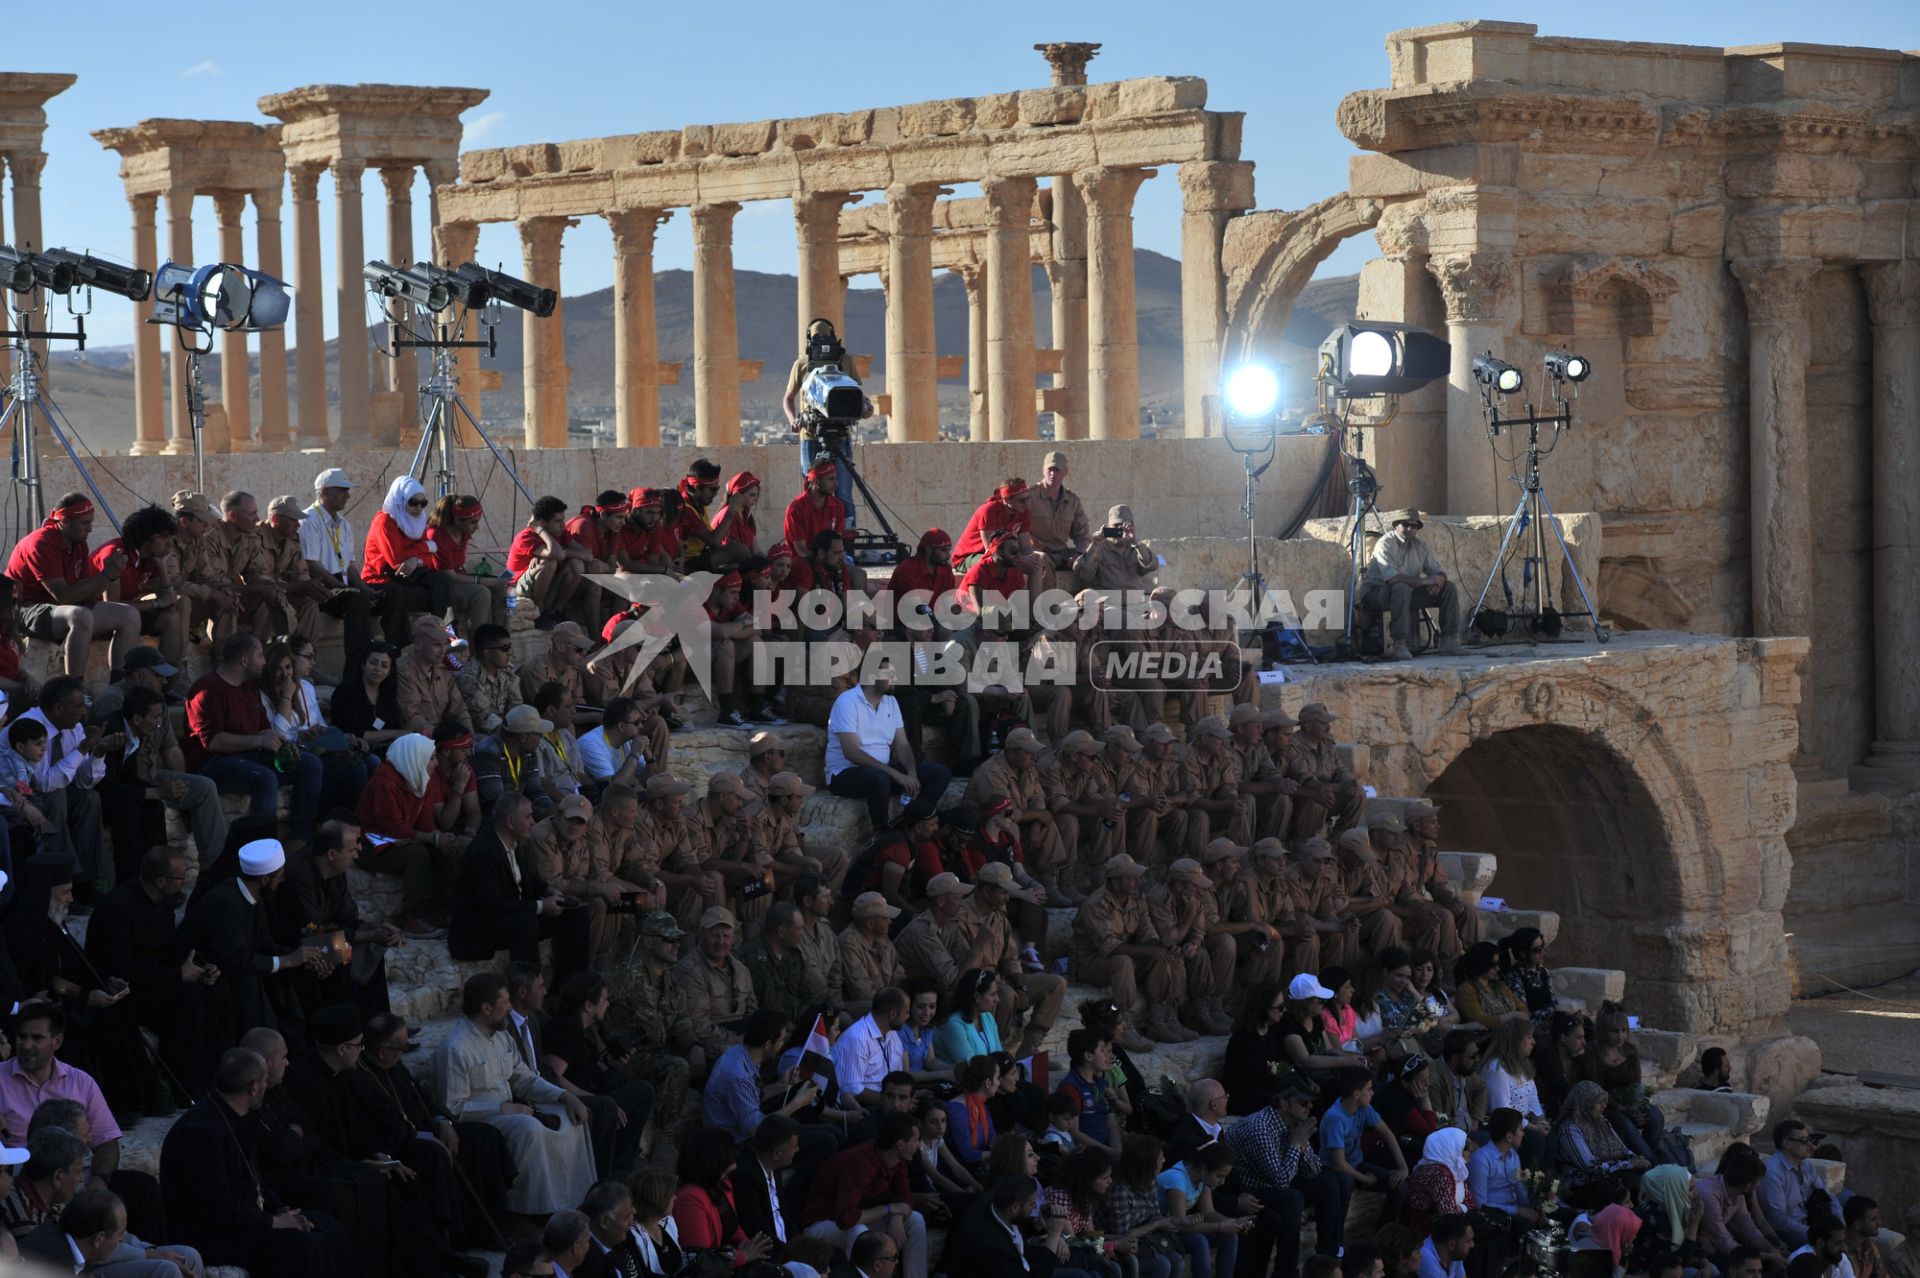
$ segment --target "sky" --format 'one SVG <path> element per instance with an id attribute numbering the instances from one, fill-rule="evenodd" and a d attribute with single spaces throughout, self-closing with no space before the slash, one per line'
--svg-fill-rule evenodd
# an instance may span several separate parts
<path id="1" fill-rule="evenodd" d="M 1629 0 L 1567 10 L 1496 0 L 1448 5 L 1382 0 L 1369 4 L 1069 2 L 870 3 L 599 3 L 478 0 L 435 8 L 345 0 L 319 4 L 203 2 L 189 8 L 106 0 L 81 11 L 99 38 L 12 41 L 0 61 L 4 70 L 77 73 L 77 84 L 50 102 L 42 206 L 48 244 L 128 258 L 131 224 L 115 157 L 89 133 L 158 116 L 261 121 L 260 96 L 311 83 L 383 82 L 484 87 L 492 96 L 466 113 L 466 147 L 499 146 L 893 105 L 1046 85 L 1049 68 L 1031 46 L 1045 40 L 1102 41 L 1091 80 L 1186 74 L 1207 80 L 1210 109 L 1245 112 L 1241 157 L 1254 162 L 1258 208 L 1299 208 L 1344 189 L 1351 147 L 1334 125 L 1343 95 L 1389 84 L 1384 36 L 1396 29 L 1469 18 L 1535 22 L 1545 34 L 1725 46 L 1792 41 L 1920 50 L 1920 5 L 1910 0 L 1851 0 L 1819 6 L 1796 0 Z M 751 203 L 736 220 L 736 267 L 792 274 L 796 249 L 789 203 Z M 568 232 L 563 259 L 563 290 L 571 296 L 611 285 L 611 236 L 597 218 Z M 1136 203 L 1136 243 L 1172 257 L 1178 254 L 1179 192 L 1170 169 L 1144 184 Z M 100 346 L 130 340 L 131 305 L 99 297 L 88 326 Z M 691 266 L 690 230 L 682 213 L 659 232 L 657 270 Z M 483 231 L 479 259 L 520 274 L 519 238 L 510 225 Z M 382 255 L 385 194 L 369 176 L 364 210 L 368 256 Z M 330 182 L 321 183 L 329 333 L 333 332 L 333 215 Z M 196 250 L 203 262 L 218 257 L 211 200 L 195 203 Z M 1344 244 L 1320 273 L 1349 274 L 1371 253 L 1370 237 Z M 428 247 L 424 177 L 415 188 L 416 245 Z"/>

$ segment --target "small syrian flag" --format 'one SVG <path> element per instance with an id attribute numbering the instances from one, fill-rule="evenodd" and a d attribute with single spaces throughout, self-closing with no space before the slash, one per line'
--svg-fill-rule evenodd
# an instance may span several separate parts
<path id="1" fill-rule="evenodd" d="M 799 1064 L 800 1068 L 810 1073 L 824 1093 L 830 1088 L 832 1067 L 831 1049 L 824 1017 L 817 1015 L 803 1048 Z"/>
<path id="2" fill-rule="evenodd" d="M 1025 1071 L 1029 1080 L 1043 1091 L 1049 1091 L 1049 1057 L 1047 1052 L 1041 1051 L 1017 1062 Z"/>

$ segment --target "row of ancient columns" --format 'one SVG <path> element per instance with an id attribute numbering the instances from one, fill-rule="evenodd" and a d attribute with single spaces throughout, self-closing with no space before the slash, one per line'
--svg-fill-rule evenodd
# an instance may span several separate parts
<path id="1" fill-rule="evenodd" d="M 13 214 L 13 234 L 11 243 L 17 247 L 43 248 L 40 179 L 47 157 L 43 151 L 0 151 L 0 242 L 6 242 L 6 187 L 10 179 Z M 44 370 L 51 371 L 45 359 L 46 343 L 43 339 L 32 342 L 37 364 Z M 0 347 L 0 380 L 11 372 L 10 356 Z"/>

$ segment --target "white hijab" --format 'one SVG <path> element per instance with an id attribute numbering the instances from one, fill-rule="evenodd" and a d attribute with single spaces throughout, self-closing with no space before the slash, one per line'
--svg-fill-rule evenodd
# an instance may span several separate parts
<path id="1" fill-rule="evenodd" d="M 409 510 L 407 504 L 411 498 L 425 494 L 421 482 L 409 474 L 394 479 L 381 508 L 400 528 L 407 537 L 417 539 L 426 536 L 428 512 L 415 513 Z"/>
<path id="2" fill-rule="evenodd" d="M 413 733 L 399 737 L 388 746 L 386 756 L 406 782 L 415 797 L 424 797 L 428 788 L 431 766 L 435 751 L 434 743 L 424 735 Z"/>
<path id="3" fill-rule="evenodd" d="M 1465 1156 L 1468 1135 L 1457 1127 L 1443 1127 L 1427 1136 L 1423 1146 L 1422 1164 L 1432 1163 L 1446 1167 L 1453 1175 L 1453 1190 L 1456 1207 L 1465 1212 L 1465 1194 L 1468 1178 L 1468 1169 Z"/>

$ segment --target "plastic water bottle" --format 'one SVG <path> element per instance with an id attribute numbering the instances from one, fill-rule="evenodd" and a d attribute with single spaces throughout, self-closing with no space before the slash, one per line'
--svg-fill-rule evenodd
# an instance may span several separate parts
<path id="1" fill-rule="evenodd" d="M 510 613 L 517 610 L 518 597 L 516 591 L 510 590 L 506 597 L 506 606 Z"/>
<path id="2" fill-rule="evenodd" d="M 475 570 L 475 577 L 480 578 L 490 578 L 495 575 L 495 571 L 491 564 L 490 559 L 483 556 Z"/>
<path id="3" fill-rule="evenodd" d="M 1117 797 L 1119 802 L 1123 803 L 1130 803 L 1132 798 L 1131 792 L 1122 790 Z M 1109 818 L 1103 820 L 1102 824 L 1104 829 L 1111 830 L 1116 828 L 1117 821 L 1113 819 Z"/>

